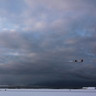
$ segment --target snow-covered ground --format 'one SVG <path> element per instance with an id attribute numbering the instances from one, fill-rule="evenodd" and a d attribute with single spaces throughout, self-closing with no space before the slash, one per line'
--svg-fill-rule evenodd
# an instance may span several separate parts
<path id="1" fill-rule="evenodd" d="M 91 90 L 85 89 L 75 89 L 77 90 L 73 89 L 75 90 L 71 89 L 72 90 L 68 89 L 5 89 L 7 90 L 3 89 L 0 89 L 0 96 L 96 96 L 96 90 L 92 89 L 94 90 L 90 89 Z"/>

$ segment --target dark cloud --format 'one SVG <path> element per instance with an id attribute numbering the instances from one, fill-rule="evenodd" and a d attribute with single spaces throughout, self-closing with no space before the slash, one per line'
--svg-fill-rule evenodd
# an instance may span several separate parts
<path id="1" fill-rule="evenodd" d="M 24 0 L 26 1 L 22 3 L 22 5 L 20 1 L 19 4 L 21 14 L 17 14 L 18 13 L 14 13 L 18 15 L 13 16 L 13 20 L 10 20 L 10 17 L 7 17 L 3 24 L 0 33 L 0 75 L 1 79 L 0 80 L 0 84 L 14 84 L 12 85 L 20 84 L 40 86 L 46 86 L 55 88 L 59 87 L 60 88 L 68 86 L 74 86 L 75 83 L 75 85 L 81 87 L 78 85 L 85 86 L 91 86 L 90 82 L 92 83 L 92 87 L 96 82 L 96 70 L 95 66 L 96 60 L 95 61 L 96 55 L 96 49 L 95 51 L 96 45 L 95 43 L 96 39 L 96 24 L 95 1 L 87 0 L 74 0 L 73 2 L 69 0 L 61 0 L 54 2 L 55 1 L 40 0 L 41 2 L 39 6 L 39 0 L 33 1 L 35 0 L 30 0 L 26 2 L 28 0 Z M 15 7 L 14 4 L 11 6 L 14 6 L 14 10 L 9 9 L 11 2 L 8 6 L 8 10 L 10 10 L 11 16 L 15 11 L 15 10 L 18 11 L 17 4 Z M 85 59 L 83 63 L 77 63 L 71 62 L 77 59 L 83 59 L 81 58 Z M 24 4 L 28 7 L 24 9 L 22 9 L 24 5 Z M 6 0 L 2 1 L 2 2 L 7 4 Z M 36 4 L 36 6 L 32 6 L 32 4 Z M 47 13 L 43 10 L 47 10 L 48 13 Z M 63 2 L 66 5 L 62 5 Z M 14 20 L 15 16 L 17 20 Z M 53 9 L 51 12 L 52 7 L 53 5 Z M 9 26 L 11 23 L 12 27 Z M 42 9 L 39 10 L 38 7 Z M 35 14 L 35 16 L 33 15 L 31 14 Z M 6 26 L 4 24 L 7 23 Z M 3 8 L 5 11 L 6 9 Z M 18 3 L 18 0 L 16 2 Z M 60 4 L 59 6 L 57 5 Z"/>

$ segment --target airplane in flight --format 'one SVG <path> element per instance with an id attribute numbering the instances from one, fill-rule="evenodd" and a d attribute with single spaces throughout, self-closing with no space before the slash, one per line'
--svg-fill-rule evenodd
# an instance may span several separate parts
<path id="1" fill-rule="evenodd" d="M 76 59 L 74 60 L 69 61 L 67 62 L 74 63 L 72 62 L 79 63 L 83 63 L 85 61 L 82 59 L 78 60 Z"/>
<path id="2" fill-rule="evenodd" d="M 74 62 L 76 62 L 81 63 L 85 61 L 82 59 L 80 60 L 74 60 Z"/>

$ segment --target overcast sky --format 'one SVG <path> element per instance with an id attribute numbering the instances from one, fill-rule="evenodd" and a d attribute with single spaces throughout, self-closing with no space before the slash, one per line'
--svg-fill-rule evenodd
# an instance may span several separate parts
<path id="1" fill-rule="evenodd" d="M 66 84 L 66 82 L 70 82 L 69 83 L 68 87 L 71 84 L 75 85 L 75 80 L 78 84 L 82 84 L 79 82 L 92 82 L 96 81 L 96 0 L 0 0 L 0 84 L 16 84 L 20 85 L 27 84 L 45 85 L 47 84 L 51 85 L 54 81 L 54 87 L 58 86 L 58 84 Z M 72 63 L 71 61 L 75 59 L 83 59 L 81 58 L 85 59 L 83 63 Z"/>

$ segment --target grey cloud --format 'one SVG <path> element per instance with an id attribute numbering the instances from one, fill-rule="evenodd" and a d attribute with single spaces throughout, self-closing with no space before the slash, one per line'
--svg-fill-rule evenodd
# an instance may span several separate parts
<path id="1" fill-rule="evenodd" d="M 23 16 L 23 13 L 15 17 L 20 18 L 16 21 L 18 22 L 20 29 L 13 31 L 4 30 L 0 32 L 0 61 L 0 75 L 2 78 L 0 81 L 1 83 L 18 84 L 42 84 L 42 82 L 49 83 L 47 82 L 68 81 L 84 81 L 96 80 L 95 75 L 96 71 L 95 66 L 96 61 L 94 60 L 96 57 L 95 43 L 96 39 L 95 27 L 96 23 L 95 18 L 95 1 L 91 2 L 90 0 L 72 0 L 74 1 L 62 0 L 51 1 L 43 0 L 37 1 L 31 0 L 25 0 L 25 3 L 29 4 L 28 5 L 30 10 L 28 12 L 27 8 L 25 13 L 27 15 Z M 83 63 L 73 63 L 71 62 L 75 59 L 83 59 L 81 58 L 85 59 Z M 46 16 L 41 19 L 40 17 L 35 14 L 41 14 L 39 13 L 43 12 L 48 15 L 46 20 Z M 27 27 L 23 25 L 23 23 L 28 26 L 29 30 L 20 30 L 23 28 L 21 26 L 25 27 Z M 53 9 L 54 10 L 50 11 L 44 7 L 53 8 Z M 32 6 L 32 3 L 38 4 L 36 6 Z M 16 23 L 14 20 L 10 23 Z M 63 3 L 68 5 L 64 6 L 63 7 Z M 45 9 L 49 12 L 48 13 L 44 11 Z M 41 27 L 44 23 L 45 27 Z M 37 7 L 41 8 L 41 12 L 38 8 Z M 41 28 L 40 31 L 36 29 Z M 39 1 L 41 5 L 39 7 Z M 10 21 L 9 17 L 7 19 Z M 31 12 L 31 8 L 33 8 L 32 10 Z M 21 21 L 19 21 L 20 19 L 21 17 Z M 35 26 L 37 23 L 37 27 Z M 91 3 L 92 5 L 89 4 Z M 64 11 L 66 10 L 67 12 Z M 83 72 L 84 74 L 81 73 Z"/>

